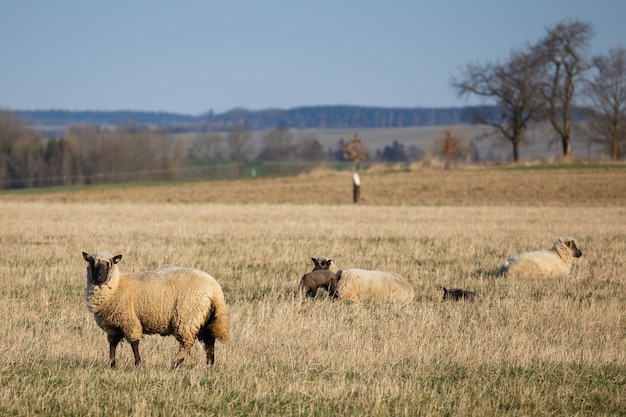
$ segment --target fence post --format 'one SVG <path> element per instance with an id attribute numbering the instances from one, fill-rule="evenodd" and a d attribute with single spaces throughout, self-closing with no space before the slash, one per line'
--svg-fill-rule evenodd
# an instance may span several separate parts
<path id="1" fill-rule="evenodd" d="M 361 183 L 360 182 L 360 178 L 357 172 L 353 172 L 353 203 L 357 204 L 360 198 L 360 187 Z"/>

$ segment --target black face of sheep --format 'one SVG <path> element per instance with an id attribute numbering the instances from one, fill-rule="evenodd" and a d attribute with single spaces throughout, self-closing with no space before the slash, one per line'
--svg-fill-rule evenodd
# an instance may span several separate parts
<path id="1" fill-rule="evenodd" d="M 329 259 L 321 257 L 322 258 L 311 258 L 315 265 L 313 270 L 328 270 L 332 261 L 333 260 Z"/>
<path id="2" fill-rule="evenodd" d="M 582 252 L 577 246 L 575 240 L 570 240 L 565 243 L 568 248 L 570 248 L 573 257 L 577 258 L 582 256 Z"/>
<path id="3" fill-rule="evenodd" d="M 106 282 L 108 278 L 110 269 L 113 264 L 117 264 L 122 259 L 122 255 L 118 255 L 114 257 L 110 260 L 96 262 L 91 256 L 84 252 L 81 253 L 85 261 L 89 263 L 88 269 L 88 273 L 91 278 L 95 284 L 100 285 Z"/>
<path id="4" fill-rule="evenodd" d="M 443 300 L 462 301 L 474 301 L 478 298 L 477 294 L 471 291 L 459 289 L 451 289 L 449 290 L 444 287 L 444 291 Z"/>

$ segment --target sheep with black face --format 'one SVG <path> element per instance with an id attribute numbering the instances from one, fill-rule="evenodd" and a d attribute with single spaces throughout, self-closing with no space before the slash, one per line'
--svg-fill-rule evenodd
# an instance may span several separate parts
<path id="1" fill-rule="evenodd" d="M 328 257 L 322 256 L 312 259 L 314 263 L 314 270 L 329 270 L 336 273 L 341 272 L 337 278 L 336 289 L 335 288 L 336 297 L 342 300 L 355 301 L 371 300 L 392 302 L 407 303 L 412 301 L 414 297 L 414 290 L 410 283 L 403 277 L 395 273 L 385 271 L 357 269 L 353 268 L 340 270 L 336 263 Z"/>
<path id="2" fill-rule="evenodd" d="M 574 238 L 568 237 L 559 237 L 549 250 L 542 250 L 522 253 L 522 254 L 510 257 L 501 265 L 499 273 L 500 275 L 512 278 L 563 278 L 568 276 L 572 268 L 574 258 L 582 257 L 582 252 L 578 247 Z"/>
<path id="3" fill-rule="evenodd" d="M 173 335 L 181 345 L 171 365 L 172 369 L 178 367 L 188 354 L 197 339 L 203 342 L 206 354 L 206 360 L 209 365 L 214 363 L 214 344 L 216 339 L 224 342 L 229 338 L 228 313 L 221 287 L 213 277 L 205 272 L 193 268 L 172 267 L 137 273 L 120 273 L 118 265 L 123 255 L 114 256 L 107 252 L 100 251 L 90 255 L 83 252 L 83 258 L 88 264 L 87 268 L 86 301 L 88 310 L 93 313 L 96 323 L 107 335 L 110 348 L 110 367 L 116 367 L 116 347 L 123 338 L 131 344 L 136 366 L 140 365 L 139 342 L 145 334 Z"/>

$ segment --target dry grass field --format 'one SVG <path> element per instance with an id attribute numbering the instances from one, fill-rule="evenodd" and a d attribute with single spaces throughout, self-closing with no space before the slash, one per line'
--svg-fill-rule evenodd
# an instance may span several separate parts
<path id="1" fill-rule="evenodd" d="M 135 416 L 205 415 L 283 415 L 316 416 L 341 415 L 403 416 L 428 415 L 626 415 L 626 168 L 604 169 L 505 170 L 496 168 L 452 170 L 373 171 L 362 173 L 362 204 L 351 204 L 351 174 L 320 171 L 306 176 L 153 186 L 117 186 L 0 194 L 0 348 L 0 415 Z M 118 351 L 118 369 L 109 370 L 107 339 L 84 306 L 85 266 L 81 253 L 101 249 L 122 254 L 121 271 L 137 271 L 169 265 L 191 266 L 211 272 L 223 286 L 230 315 L 231 340 L 216 346 L 216 366 L 207 369 L 200 343 L 177 371 L 167 369 L 179 345 L 173 337 L 146 336 L 140 346 L 144 364 L 135 370 L 130 345 L 124 342 Z M 301 303 L 292 297 L 301 276 L 312 268 L 311 256 L 330 255 L 340 266 L 390 270 L 404 275 L 415 288 L 415 300 L 409 305 L 331 301 L 322 297 Z M 494 275 L 504 258 L 523 251 L 548 248 L 559 235 L 574 236 L 583 252 L 568 279 L 512 281 Z M 474 303 L 443 302 L 443 286 L 476 290 L 482 301 Z"/>

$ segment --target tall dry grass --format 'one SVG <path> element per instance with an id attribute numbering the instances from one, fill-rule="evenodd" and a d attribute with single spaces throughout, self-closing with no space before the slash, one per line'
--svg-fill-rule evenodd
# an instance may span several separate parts
<path id="1" fill-rule="evenodd" d="M 0 415 L 317 415 L 618 415 L 626 413 L 626 260 L 626 209 L 619 206 L 532 207 L 518 206 L 457 207 L 248 204 L 99 203 L 22 201 L 7 198 L 0 201 L 0 333 Z M 140 345 L 145 366 L 135 370 L 129 344 L 123 344 L 118 354 L 118 369 L 109 370 L 107 339 L 84 307 L 85 265 L 80 252 L 100 249 L 124 254 L 121 270 L 136 271 L 168 265 L 192 266 L 210 272 L 222 284 L 230 311 L 231 341 L 216 346 L 216 366 L 206 369 L 200 343 L 177 371 L 167 369 L 178 347 L 175 339 L 148 335 Z M 411 305 L 333 302 L 321 298 L 301 303 L 292 298 L 301 275 L 312 268 L 311 256 L 329 255 L 341 266 L 390 270 L 406 276 L 417 292 Z M 575 264 L 571 278 L 561 280 L 510 281 L 493 276 L 500 262 L 513 253 L 549 247 L 558 235 L 575 236 L 584 254 Z M 480 303 L 442 302 L 443 286 L 470 289 L 481 295 Z"/>

